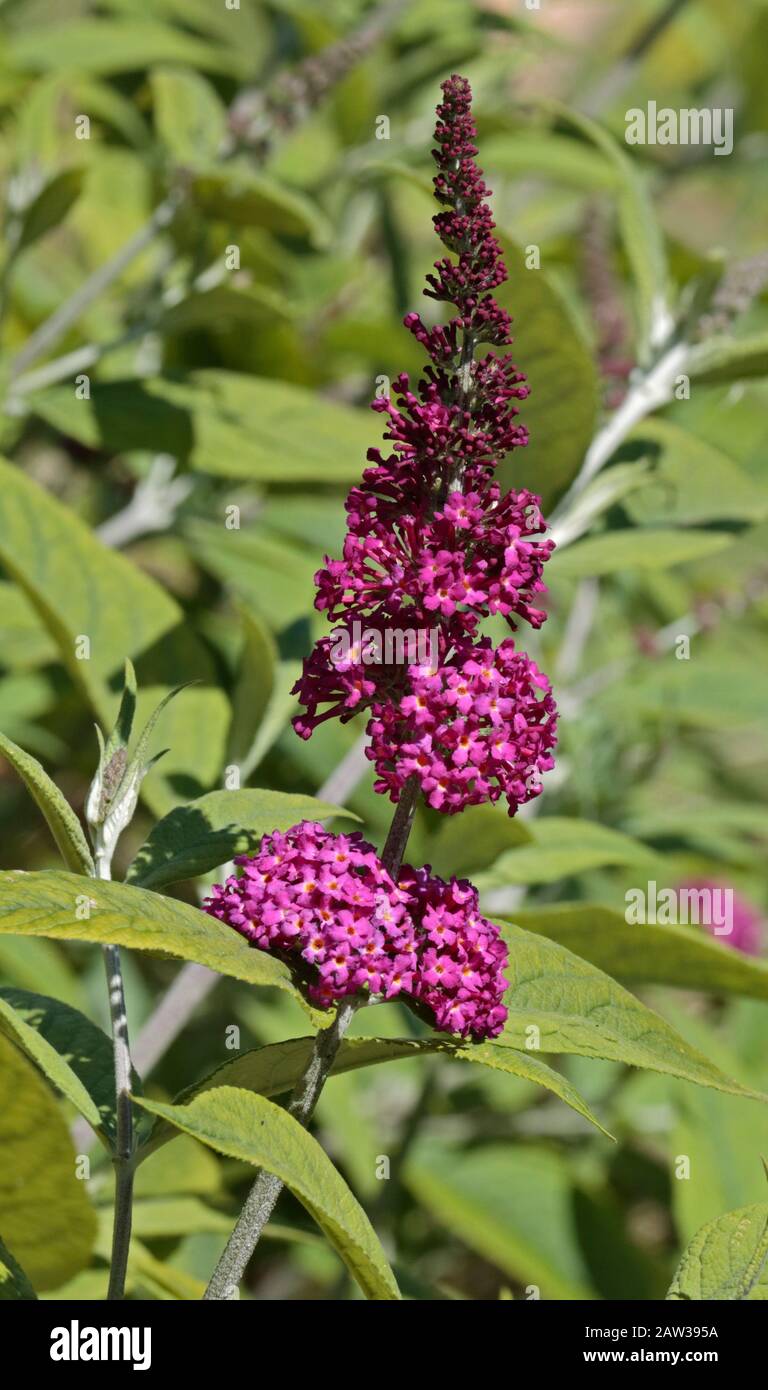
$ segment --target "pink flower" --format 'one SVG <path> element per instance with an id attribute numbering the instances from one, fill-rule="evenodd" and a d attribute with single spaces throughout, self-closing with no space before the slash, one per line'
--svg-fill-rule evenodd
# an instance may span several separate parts
<path id="1" fill-rule="evenodd" d="M 494 650 L 488 642 L 460 649 L 433 677 L 410 677 L 412 695 L 397 703 L 392 699 L 375 701 L 368 729 L 372 740 L 366 755 L 375 762 L 377 774 L 376 790 L 387 793 L 396 802 L 407 779 L 415 775 L 429 805 L 452 815 L 470 805 L 506 796 L 510 814 L 541 791 L 541 775 L 553 766 L 552 750 L 556 741 L 556 714 L 548 683 L 525 653 L 517 653 L 510 638 Z M 418 726 L 421 738 L 414 745 L 414 701 L 419 700 Z"/>
<path id="2" fill-rule="evenodd" d="M 469 83 L 455 74 L 443 84 L 435 136 L 437 231 L 450 255 L 439 259 L 427 281 L 426 296 L 455 306 L 448 323 L 427 329 L 417 313 L 409 313 L 404 322 L 432 359 L 417 384 L 403 373 L 393 381 L 392 395 L 373 401 L 373 408 L 385 416 L 390 453 L 372 447 L 361 482 L 347 496 L 347 531 L 340 560 L 328 558 L 316 575 L 316 606 L 338 627 L 317 642 L 294 689 L 304 709 L 292 722 L 303 739 L 329 717 L 347 721 L 366 709 L 381 789 L 397 799 L 403 779 L 415 771 L 432 807 L 451 813 L 505 791 L 511 811 L 538 791 L 538 774 L 551 765 L 555 711 L 547 681 L 518 653 L 512 671 L 505 642 L 497 655 L 479 635 L 484 618 L 500 614 L 513 630 L 521 620 L 538 629 L 546 618 L 538 599 L 544 591 L 543 568 L 552 551 L 538 497 L 524 489 L 503 492 L 493 476 L 499 463 L 528 438 L 516 415 L 529 390 L 509 355 L 474 356 L 478 344 L 510 345 L 510 319 L 492 293 L 507 278 L 476 150 Z M 383 646 L 386 633 L 436 634 L 430 666 L 416 666 L 411 652 L 371 663 L 356 632 L 369 629 Z M 533 710 L 533 684 L 544 690 L 541 712 Z M 484 668 L 474 668 L 472 642 Z"/>
<path id="3" fill-rule="evenodd" d="M 763 934 L 763 914 L 751 903 L 735 890 L 709 879 L 694 879 L 681 884 L 678 890 L 680 902 L 680 920 L 690 920 L 688 904 L 694 894 L 696 902 L 695 916 L 717 940 L 747 955 L 759 956 L 762 950 Z M 706 910 L 706 903 L 710 903 L 710 911 Z M 705 910 L 700 910 L 703 902 Z"/>
<path id="4" fill-rule="evenodd" d="M 431 1013 L 436 1029 L 478 1039 L 499 1034 L 507 1014 L 501 1002 L 506 983 L 502 974 L 508 955 L 496 927 L 479 914 L 476 891 L 467 881 L 443 881 L 426 870 L 403 869 L 396 885 L 369 844 L 357 833 L 335 837 L 314 823 L 305 822 L 286 832 L 265 836 L 255 854 L 238 856 L 239 873 L 211 890 L 205 910 L 238 931 L 253 946 L 293 963 L 313 1002 L 323 1008 L 359 990 L 389 999 L 401 995 Z M 359 906 L 348 906 L 355 887 L 363 887 L 368 902 Z M 338 860 L 346 865 L 341 874 L 324 875 Z"/>

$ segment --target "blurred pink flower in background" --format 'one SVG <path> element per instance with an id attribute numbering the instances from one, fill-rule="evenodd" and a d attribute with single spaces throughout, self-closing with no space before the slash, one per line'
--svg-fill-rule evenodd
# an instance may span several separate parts
<path id="1" fill-rule="evenodd" d="M 685 880 L 678 888 L 678 894 L 682 894 L 685 890 L 705 891 L 732 894 L 732 930 L 726 935 L 721 929 L 715 932 L 715 923 L 703 923 L 705 929 L 723 943 L 748 955 L 758 955 L 762 954 L 764 916 L 760 910 L 735 890 L 715 880 L 705 878 Z"/>

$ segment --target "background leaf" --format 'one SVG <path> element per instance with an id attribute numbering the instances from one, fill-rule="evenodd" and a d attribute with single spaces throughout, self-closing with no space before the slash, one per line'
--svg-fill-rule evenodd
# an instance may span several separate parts
<path id="1" fill-rule="evenodd" d="M 314 798 L 259 789 L 245 789 L 237 791 L 217 791 L 177 808 L 157 823 L 128 870 L 127 880 L 146 888 L 155 888 L 202 874 L 229 862 L 234 856 L 256 848 L 264 835 L 276 830 L 285 831 L 303 820 L 315 821 L 338 817 L 355 818 L 353 813 Z"/>
<path id="2" fill-rule="evenodd" d="M 0 561 L 25 592 L 59 648 L 61 659 L 103 723 L 111 724 L 117 701 L 111 692 L 127 655 L 135 659 L 141 690 L 138 719 L 142 723 L 164 694 L 182 678 L 211 680 L 212 663 L 189 628 L 181 629 L 181 610 L 162 589 L 119 554 L 106 549 L 94 538 L 81 520 L 9 464 L 0 462 Z M 162 773 L 151 772 L 143 788 L 158 809 L 165 810 L 179 799 L 177 778 L 185 778 L 201 789 L 211 782 L 221 766 L 228 713 L 227 703 L 219 689 L 187 691 L 183 701 L 167 708 L 157 729 L 157 740 L 166 739 L 171 750 Z M 91 640 L 88 659 L 77 659 L 76 638 L 84 636 Z M 202 745 L 197 732 L 202 724 L 208 732 Z M 151 676 L 168 682 L 150 685 Z"/>
<path id="3" fill-rule="evenodd" d="M 87 1266 L 96 1235 L 96 1217 L 87 1196 L 85 1183 L 75 1176 L 75 1156 L 62 1115 L 51 1091 L 34 1067 L 5 1036 L 0 1036 L 0 1144 L 4 1158 L 0 1174 L 0 1230 L 37 1291 L 54 1288 Z"/>
<path id="4" fill-rule="evenodd" d="M 114 1140 L 116 1126 L 114 1065 L 112 1043 L 105 1033 L 81 1013 L 54 999 L 22 989 L 2 988 L 0 992 L 1 1027 L 46 1074 L 49 1080 L 79 1111 L 108 1144 Z M 134 1075 L 134 1088 L 140 1090 L 139 1079 Z"/>
<path id="5" fill-rule="evenodd" d="M 551 906 L 516 910 L 516 925 L 555 941 L 617 979 L 629 983 L 652 983 L 746 995 L 761 999 L 768 999 L 768 966 L 762 961 L 750 958 L 714 939 L 705 930 L 681 925 L 629 924 L 622 913 L 598 904 L 560 903 Z"/>
<path id="6" fill-rule="evenodd" d="M 162 1105 L 157 1102 L 142 1102 L 144 1107 L 220 1151 L 276 1174 L 309 1211 L 369 1298 L 387 1300 L 399 1299 L 398 1289 L 369 1220 L 322 1149 L 295 1119 L 262 1097 L 234 1087 L 220 1087 L 181 1106 Z"/>

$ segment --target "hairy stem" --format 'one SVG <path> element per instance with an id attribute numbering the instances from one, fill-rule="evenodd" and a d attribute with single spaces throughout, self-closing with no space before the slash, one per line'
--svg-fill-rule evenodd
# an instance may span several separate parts
<path id="1" fill-rule="evenodd" d="M 204 1296 L 204 1300 L 225 1300 L 234 1298 L 240 1281 L 283 1187 L 281 1179 L 262 1169 L 258 1173 L 233 1231 L 214 1271 Z M 350 998 L 341 1002 L 332 1023 L 317 1034 L 309 1061 L 292 1094 L 288 1110 L 303 1126 L 307 1127 L 343 1037 L 357 1009 L 363 1001 L 359 998 Z"/>
<path id="2" fill-rule="evenodd" d="M 115 1198 L 110 1273 L 107 1300 L 123 1300 L 132 1222 L 133 1170 L 133 1122 L 131 1092 L 131 1063 L 123 977 L 119 948 L 113 944 L 102 947 L 107 981 L 113 1046 L 116 1105 L 116 1135 L 113 1159 L 115 1170 Z M 97 839 L 95 857 L 97 878 L 109 880 L 111 876 L 110 859 Z"/>

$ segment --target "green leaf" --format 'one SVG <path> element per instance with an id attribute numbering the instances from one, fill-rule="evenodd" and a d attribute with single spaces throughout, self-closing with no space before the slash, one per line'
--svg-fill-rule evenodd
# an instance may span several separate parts
<path id="1" fill-rule="evenodd" d="M 127 657 L 134 657 L 142 690 L 138 716 L 143 719 L 181 678 L 213 682 L 213 664 L 171 597 L 120 554 L 101 545 L 77 516 L 10 464 L 0 460 L 0 562 L 22 588 L 59 648 L 61 659 L 103 724 L 112 725 L 117 701 L 113 692 Z M 171 749 L 162 773 L 152 772 L 144 785 L 144 794 L 155 809 L 164 812 L 179 800 L 178 784 L 204 791 L 213 782 L 221 767 L 229 708 L 221 690 L 196 688 L 186 693 L 182 710 L 172 705 L 164 712 L 158 734 Z M 79 659 L 77 638 L 90 640 L 90 655 Z M 206 728 L 206 739 L 200 740 L 199 729 Z"/>
<path id="2" fill-rule="evenodd" d="M 754 522 L 768 515 L 768 489 L 758 480 L 749 476 L 725 454 L 671 422 L 663 419 L 649 418 L 637 427 L 629 438 L 648 440 L 661 447 L 662 452 L 642 491 L 625 502 L 626 511 L 636 523 L 643 526 L 664 523 L 703 524 L 728 519 Z"/>
<path id="3" fill-rule="evenodd" d="M 238 791 L 215 791 L 176 809 L 156 824 L 128 870 L 127 879 L 146 888 L 155 888 L 202 874 L 230 861 L 235 855 L 254 849 L 264 835 L 275 830 L 285 831 L 303 820 L 318 821 L 338 816 L 358 819 L 353 813 L 311 797 L 259 789 L 246 789 Z"/>
<path id="4" fill-rule="evenodd" d="M 79 1009 L 85 1007 L 85 991 L 83 982 L 70 963 L 67 954 L 56 944 L 42 938 L 16 937 L 0 937 L 0 967 L 5 983 L 25 989 L 41 990 L 46 994 Z"/>
<path id="5" fill-rule="evenodd" d="M 105 1033 L 80 1012 L 52 998 L 22 989 L 4 988 L 0 990 L 0 1026 L 45 1073 L 49 1080 L 80 1112 L 109 1146 L 114 1140 L 116 1128 L 114 1070 L 112 1043 Z M 138 1088 L 138 1078 L 134 1073 L 133 1084 Z"/>
<path id="6" fill-rule="evenodd" d="M 547 106 L 588 138 L 606 157 L 615 170 L 619 183 L 616 201 L 620 232 L 634 287 L 638 336 L 638 356 L 642 364 L 648 360 L 659 321 L 664 321 L 668 278 L 664 241 L 649 189 L 647 176 L 627 154 L 608 130 L 582 113 L 555 102 L 546 102 Z"/>
<path id="7" fill-rule="evenodd" d="M 598 904 L 560 903 L 551 906 L 515 910 L 515 924 L 556 942 L 620 981 L 631 983 L 650 983 L 736 994 L 768 1000 L 768 963 L 746 956 L 715 939 L 705 930 L 682 925 L 629 924 L 621 912 Z"/>
<path id="8" fill-rule="evenodd" d="M 533 837 L 524 820 L 519 817 L 511 818 L 494 805 L 469 806 L 460 816 L 443 817 L 437 833 L 430 839 L 426 856 L 437 874 L 445 877 L 466 875 L 471 876 L 491 866 L 509 848 L 531 844 Z"/>
<path id="9" fill-rule="evenodd" d="M 148 1240 L 205 1232 L 218 1232 L 229 1233 L 232 1226 L 232 1218 L 216 1210 L 194 1196 L 170 1196 L 157 1199 L 136 1200 L 133 1205 L 132 1236 Z"/>
<path id="10" fill-rule="evenodd" d="M 441 1225 L 522 1286 L 537 1285 L 542 1298 L 567 1300 L 594 1298 L 589 1272 L 581 1252 L 570 1176 L 565 1160 L 544 1147 L 485 1144 L 466 1149 L 430 1141 L 417 1142 L 404 1170 L 405 1185 Z"/>
<path id="11" fill-rule="evenodd" d="M 686 1156 L 690 1165 L 688 1178 L 676 1175 L 672 1187 L 673 1217 L 678 1236 L 684 1242 L 690 1240 L 704 1223 L 717 1218 L 723 1211 L 762 1200 L 766 1190 L 766 1176 L 758 1155 L 768 1154 L 768 1114 L 745 1100 L 711 1091 L 688 1089 L 678 1096 L 676 1086 L 672 1096 L 679 1116 L 670 1136 L 670 1151 L 677 1165 L 678 1156 Z M 718 1039 L 715 1034 L 715 1054 L 723 1065 L 717 1049 Z"/>
<path id="12" fill-rule="evenodd" d="M 227 117 L 226 110 L 212 85 L 198 73 L 182 68 L 155 67 L 150 75 L 155 124 L 158 136 L 174 159 L 185 165 L 193 167 L 215 157 L 227 130 Z"/>
<path id="13" fill-rule="evenodd" d="M 653 476 L 644 462 L 629 464 L 618 464 L 600 473 L 581 491 L 551 528 L 551 537 L 556 543 L 559 553 L 591 528 L 596 519 L 616 503 L 639 489 L 647 487 Z"/>
<path id="14" fill-rule="evenodd" d="M 5 661 L 11 669 L 34 667 L 46 664 L 56 658 L 56 647 L 24 592 L 14 584 L 0 583 L 0 640 Z"/>
<path id="15" fill-rule="evenodd" d="M 455 1048 L 453 1055 L 458 1059 L 471 1062 L 513 1075 L 549 1090 L 609 1138 L 613 1138 L 609 1131 L 601 1124 L 577 1089 L 561 1074 L 530 1053 L 516 1050 L 507 1046 L 491 1042 Z"/>
<path id="16" fill-rule="evenodd" d="M 20 871 L 0 873 L 0 933 L 24 933 L 64 940 L 112 943 L 133 949 L 157 952 L 198 963 L 251 984 L 275 986 L 292 994 L 309 1011 L 299 991 L 294 987 L 288 967 L 270 954 L 250 948 L 246 941 L 225 924 L 188 904 L 130 885 L 98 880 L 89 883 L 86 895 L 91 902 L 90 915 L 81 921 L 77 914 L 83 912 L 83 880 L 65 872 L 24 873 Z"/>
<path id="17" fill-rule="evenodd" d="M 463 1045 L 449 1038 L 410 1039 L 362 1037 L 344 1039 L 334 1061 L 332 1075 L 342 1075 L 371 1065 L 439 1054 L 450 1060 L 470 1062 L 520 1077 L 550 1090 L 603 1132 L 607 1134 L 576 1089 L 560 1074 L 532 1055 L 490 1043 Z M 301 1037 L 267 1045 L 241 1053 L 225 1062 L 199 1081 L 186 1088 L 174 1098 L 174 1105 L 186 1104 L 191 1099 L 223 1085 L 235 1086 L 269 1097 L 289 1092 L 303 1073 L 314 1044 L 314 1037 Z M 153 1128 L 140 1152 L 139 1161 L 143 1161 L 174 1136 L 173 1126 L 161 1120 Z"/>
<path id="18" fill-rule="evenodd" d="M 290 310 L 286 300 L 264 286 L 238 284 L 237 286 L 220 284 L 207 289 L 194 289 L 176 302 L 163 309 L 154 326 L 156 333 L 173 335 L 206 329 L 219 336 L 240 334 L 243 330 L 290 319 Z"/>
<path id="19" fill-rule="evenodd" d="M 23 1270 L 0 1237 L 0 1301 L 21 1300 L 31 1301 L 37 1298 L 32 1286 Z"/>
<path id="20" fill-rule="evenodd" d="M 247 778 L 251 770 L 251 752 L 275 689 L 275 676 L 278 660 L 276 644 L 265 622 L 256 614 L 241 606 L 240 613 L 242 644 L 234 689 L 232 695 L 232 716 L 229 733 L 227 764 L 236 763 L 240 768 L 242 781 Z"/>
<path id="21" fill-rule="evenodd" d="M 604 973 L 555 942 L 530 934 L 513 925 L 499 924 L 511 950 L 505 976 L 511 981 L 504 1000 L 510 1014 L 496 1045 L 552 1053 L 564 1053 L 613 1060 L 659 1072 L 730 1093 L 765 1100 L 765 1096 L 729 1078 L 697 1050 L 689 1045 L 667 1022 Z"/>
<path id="22" fill-rule="evenodd" d="M 90 401 L 76 401 L 70 387 L 56 387 L 30 396 L 32 409 L 55 428 L 91 447 L 111 452 L 139 450 L 166 451 L 189 463 L 193 469 L 216 476 L 282 483 L 352 482 L 359 477 L 368 447 L 381 438 L 381 424 L 366 412 L 335 402 L 293 383 L 213 369 L 194 372 L 178 380 L 163 378 L 92 383 Z M 237 532 L 224 532 L 222 511 L 222 540 L 231 539 Z"/>
<path id="23" fill-rule="evenodd" d="M 252 71 L 254 56 L 193 37 L 179 28 L 143 19 L 131 20 L 100 18 L 96 19 L 71 19 L 64 23 L 39 25 L 16 32 L 8 45 L 6 59 L 13 67 L 30 72 L 45 72 L 58 69 L 101 75 L 136 72 L 159 63 L 176 63 L 214 73 L 233 73 L 244 77 Z"/>
<path id="24" fill-rule="evenodd" d="M 136 1159 L 142 1163 L 135 1176 L 134 1193 L 136 1198 L 150 1198 L 189 1195 L 211 1197 L 221 1196 L 222 1186 L 222 1166 L 218 1157 L 207 1147 L 163 1122 L 149 1120 L 151 1126 L 163 1125 L 176 1140 L 173 1150 L 159 1147 L 148 1156 L 142 1145 Z"/>
<path id="25" fill-rule="evenodd" d="M 730 635 L 722 650 L 713 647 L 711 636 L 706 647 L 693 661 L 650 662 L 638 669 L 631 685 L 625 686 L 627 704 L 651 711 L 657 717 L 661 716 L 670 726 L 673 721 L 707 729 L 738 728 L 762 723 L 768 698 L 768 673 L 762 660 L 757 660 L 754 651 L 737 651 Z"/>
<path id="26" fill-rule="evenodd" d="M 321 1147 L 291 1115 L 260 1096 L 235 1087 L 220 1087 L 181 1106 L 142 1101 L 141 1106 L 222 1153 L 263 1168 L 279 1177 L 316 1221 L 368 1298 L 379 1300 L 398 1300 L 398 1288 L 369 1220 Z"/>
<path id="27" fill-rule="evenodd" d="M 759 1203 L 729 1212 L 704 1226 L 693 1239 L 684 1254 L 667 1295 L 670 1300 L 752 1300 L 768 1297 L 768 1289 L 760 1290 L 760 1283 L 768 1258 L 768 1203 Z"/>
<path id="28" fill-rule="evenodd" d="M 0 733 L 0 752 L 19 774 L 46 820 L 66 866 L 75 873 L 90 875 L 94 874 L 94 865 L 89 847 L 79 820 L 59 789 L 36 759 Z"/>
<path id="29" fill-rule="evenodd" d="M 190 551 L 200 565 L 257 612 L 274 631 L 281 632 L 308 613 L 312 602 L 315 561 L 306 545 L 301 548 L 270 532 L 265 525 L 228 533 L 226 542 L 222 544 L 221 528 L 214 523 L 196 520 L 187 524 L 184 531 Z"/>
<path id="30" fill-rule="evenodd" d="M 591 355 L 559 293 L 549 281 L 544 270 L 527 269 L 522 249 L 504 240 L 504 254 L 510 280 L 498 291 L 499 302 L 512 314 L 515 360 L 523 364 L 532 394 L 520 404 L 520 421 L 529 429 L 530 441 L 526 448 L 516 451 L 500 466 L 501 487 L 529 488 L 542 497 L 545 514 L 565 491 L 580 468 L 587 447 L 594 433 L 597 411 L 597 380 Z"/>
<path id="31" fill-rule="evenodd" d="M 544 131 L 529 131 L 519 134 L 505 133 L 487 136 L 482 142 L 482 167 L 492 175 L 496 172 L 511 176 L 532 175 L 537 178 L 550 178 L 559 182 L 590 190 L 615 190 L 620 184 L 619 172 L 613 163 L 581 141 Z"/>
<path id="32" fill-rule="evenodd" d="M 13 248 L 14 254 L 20 253 L 61 223 L 80 194 L 83 181 L 83 169 L 72 168 L 57 174 L 45 185 L 23 214 L 18 240 Z"/>
<path id="33" fill-rule="evenodd" d="M 600 824 L 571 817 L 544 816 L 527 824 L 531 842 L 506 851 L 483 873 L 476 876 L 476 882 L 483 891 L 512 884 L 548 883 L 595 868 L 613 865 L 638 864 L 652 864 L 656 861 L 643 844 L 620 832 Z"/>
<path id="34" fill-rule="evenodd" d="M 37 1291 L 55 1288 L 88 1265 L 96 1234 L 96 1217 L 87 1195 L 85 1182 L 76 1176 L 75 1155 L 58 1102 L 42 1077 L 19 1049 L 4 1036 L 0 1034 L 0 1151 L 3 1160 L 0 1169 L 0 1231 Z"/>
<path id="35" fill-rule="evenodd" d="M 318 205 L 297 190 L 287 188 L 268 175 L 254 169 L 250 164 L 233 158 L 223 165 L 200 170 L 191 180 L 191 193 L 201 212 L 210 219 L 245 227 L 253 226 L 297 237 L 308 237 L 312 244 L 319 248 L 327 246 L 331 239 L 331 227 Z"/>
<path id="36" fill-rule="evenodd" d="M 690 356 L 686 369 L 691 379 L 702 384 L 718 384 L 729 383 L 768 375 L 768 333 L 764 333 L 736 339 L 724 338 L 715 339 L 695 349 Z"/>
<path id="37" fill-rule="evenodd" d="M 733 543 L 732 535 L 705 530 L 641 527 L 634 529 L 607 532 L 581 541 L 563 552 L 555 552 L 552 563 L 558 577 L 579 578 L 617 573 L 635 569 L 661 570 L 713 554 Z"/>

